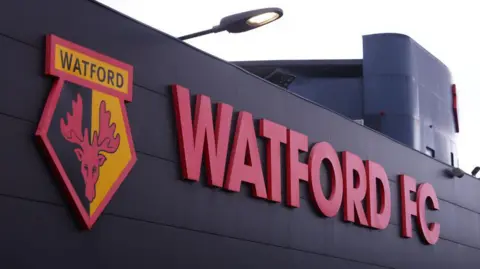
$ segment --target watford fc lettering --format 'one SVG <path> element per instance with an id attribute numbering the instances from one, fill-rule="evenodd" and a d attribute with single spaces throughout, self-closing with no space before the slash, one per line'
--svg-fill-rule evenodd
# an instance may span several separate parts
<path id="1" fill-rule="evenodd" d="M 224 103 L 217 104 L 215 118 L 213 114 L 212 104 L 209 97 L 201 94 L 196 96 L 195 109 L 191 108 L 191 97 L 189 89 L 174 84 L 172 88 L 173 105 L 176 121 L 179 153 L 183 179 L 199 182 L 203 163 L 205 168 L 207 184 L 233 192 L 239 192 L 243 184 L 250 188 L 253 197 L 277 203 L 283 202 L 282 186 L 285 186 L 285 204 L 292 208 L 300 208 L 300 183 L 308 184 L 310 201 L 320 214 L 329 218 L 337 216 L 343 206 L 343 221 L 375 229 L 382 230 L 388 227 L 391 217 L 391 191 L 387 173 L 381 165 L 370 160 L 363 160 L 358 156 L 345 150 L 339 154 L 328 142 L 317 142 L 309 148 L 309 136 L 266 119 L 255 121 L 253 115 L 246 111 L 239 111 L 233 127 L 234 115 L 232 106 Z M 432 210 L 439 210 L 439 203 L 433 186 L 428 183 L 422 183 L 417 187 L 416 180 L 406 175 L 399 175 L 399 188 L 401 192 L 401 236 L 408 238 L 412 237 L 412 216 L 416 216 L 420 228 L 419 232 L 426 244 L 434 244 L 438 241 L 440 233 L 440 223 L 429 223 L 425 213 L 428 207 Z M 266 174 L 264 174 L 257 139 L 266 139 Z M 328 194 L 323 193 L 321 175 L 327 175 L 331 188 Z M 308 155 L 307 160 L 300 160 L 301 151 Z M 281 144 L 286 148 L 285 156 L 281 156 Z M 411 193 L 416 193 L 416 200 L 411 201 Z M 282 171 L 285 171 L 285 185 L 282 181 Z M 281 157 L 285 160 L 286 167 L 282 167 Z M 233 131 L 233 138 L 230 144 L 230 132 Z M 258 134 L 254 126 L 258 124 Z M 326 173 L 320 173 L 321 169 L 325 169 Z"/>
<path id="2" fill-rule="evenodd" d="M 133 67 L 50 34 L 47 38 L 47 58 L 46 73 L 56 77 L 41 118 L 36 134 L 41 144 L 47 153 L 58 177 L 82 222 L 82 227 L 91 228 L 132 168 L 136 161 L 136 156 L 124 102 L 132 101 L 132 89 Z"/>

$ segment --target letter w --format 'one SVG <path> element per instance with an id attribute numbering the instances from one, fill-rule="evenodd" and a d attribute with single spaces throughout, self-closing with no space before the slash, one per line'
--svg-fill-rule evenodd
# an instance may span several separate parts
<path id="1" fill-rule="evenodd" d="M 230 105 L 221 103 L 217 105 L 215 129 L 214 131 L 211 101 L 209 97 L 202 95 L 197 95 L 194 122 L 192 120 L 192 114 L 189 90 L 179 85 L 173 85 L 173 97 L 175 114 L 176 118 L 179 148 L 183 177 L 194 181 L 199 181 L 202 161 L 202 156 L 204 156 L 207 170 L 208 185 L 219 187 L 223 187 L 227 154 L 229 145 L 231 124 L 233 109 Z"/>
<path id="2" fill-rule="evenodd" d="M 63 50 L 60 50 L 60 56 L 61 60 L 62 68 L 67 70 L 71 70 L 72 56 L 72 54 L 70 54 L 67 52 L 63 52 Z"/>

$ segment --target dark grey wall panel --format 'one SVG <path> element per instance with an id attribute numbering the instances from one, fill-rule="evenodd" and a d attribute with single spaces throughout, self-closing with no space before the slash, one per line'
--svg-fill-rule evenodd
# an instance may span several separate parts
<path id="1" fill-rule="evenodd" d="M 37 48 L 20 43 L 8 37 L 2 36 L 0 31 L 0 58 L 2 62 L 0 69 L 2 73 L 0 77 L 0 91 L 2 95 L 0 99 L 0 113 L 10 115 L 34 122 L 38 121 L 51 85 L 51 79 L 43 75 L 44 69 L 44 53 Z"/>
<path id="2" fill-rule="evenodd" d="M 1 171 L 0 182 L 0 194 L 28 199 L 60 204 L 63 202 L 58 194 L 58 190 L 56 189 L 55 180 L 50 173 L 42 154 L 38 149 L 34 141 L 34 134 L 36 129 L 36 125 L 25 121 L 9 117 L 4 115 L 0 115 L 0 126 L 3 126 L 0 136 L 0 167 Z"/>
<path id="3" fill-rule="evenodd" d="M 285 268 L 309 267 L 316 264 L 331 268 L 385 268 L 362 263 L 354 262 L 318 254 L 296 250 L 294 246 L 287 248 L 219 236 L 161 224 L 152 223 L 105 214 L 94 230 L 87 233 L 78 232 L 70 220 L 66 209 L 56 206 L 13 198 L 0 197 L 0 212 L 6 219 L 11 217 L 12 221 L 2 222 L 2 228 L 11 231 L 3 234 L 0 250 L 11 255 L 2 255 L 2 262 L 12 268 L 31 268 L 45 263 L 51 268 L 67 267 L 72 268 L 83 268 L 88 265 L 99 264 L 108 268 L 120 268 L 168 266 L 170 268 L 186 268 L 193 265 L 217 268 L 260 268 L 278 266 Z M 402 246 L 404 251 L 380 251 L 376 248 L 378 259 L 390 259 L 396 263 L 392 268 L 432 268 L 434 263 L 436 268 L 451 268 L 455 265 L 459 268 L 476 268 L 480 260 L 473 249 L 442 240 L 439 244 L 427 250 L 415 242 L 411 243 L 407 240 L 393 240 L 396 234 L 392 233 L 390 237 L 396 246 Z M 352 248 L 356 253 L 367 250 L 364 245 L 360 250 L 353 240 L 350 245 L 340 242 L 345 252 Z M 345 232 L 343 239 L 349 239 L 350 234 Z M 418 253 L 422 253 L 422 259 L 415 258 Z M 30 254 L 26 260 L 23 253 Z M 352 230 L 356 237 L 358 233 Z M 50 247 L 46 248 L 46 241 Z"/>
<path id="4" fill-rule="evenodd" d="M 96 268 L 100 267 L 109 268 L 225 268 L 298 268 L 309 267 L 314 264 L 320 264 L 329 268 L 348 268 L 377 269 L 381 267 L 290 249 L 230 238 L 173 227 L 107 215 L 99 222 L 95 230 L 87 233 L 79 233 L 69 220 L 68 213 L 61 207 L 11 198 L 0 197 L 0 213 L 5 217 L 14 220 L 2 223 L 2 231 L 9 230 L 9 233 L 2 233 L 2 240 L 0 245 L 2 264 L 8 268 L 37 268 L 41 265 L 46 265 L 50 268 Z M 49 242 L 49 248 L 44 244 Z"/>
<path id="5" fill-rule="evenodd" d="M 173 113 L 172 101 L 164 95 L 136 86 L 134 88 L 134 102 L 127 104 L 127 110 L 130 121 L 130 125 L 136 150 L 173 161 L 178 161 L 176 139 L 175 118 L 172 117 Z"/>

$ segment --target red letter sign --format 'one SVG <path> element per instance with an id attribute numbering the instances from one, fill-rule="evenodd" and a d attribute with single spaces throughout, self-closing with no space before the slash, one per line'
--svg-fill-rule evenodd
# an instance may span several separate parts
<path id="1" fill-rule="evenodd" d="M 429 197 L 432 202 L 434 210 L 439 210 L 439 205 L 438 200 L 434 190 L 433 186 L 428 183 L 421 184 L 418 189 L 416 203 L 410 199 L 410 193 L 416 191 L 416 180 L 405 175 L 401 175 L 400 180 L 402 204 L 402 236 L 408 238 L 412 237 L 412 231 L 411 216 L 417 216 L 417 223 L 420 229 L 420 232 L 422 236 L 428 244 L 434 244 L 438 241 L 440 232 L 440 224 L 436 223 L 427 223 L 425 215 L 426 207 L 426 202 Z"/>
<path id="2" fill-rule="evenodd" d="M 266 158 L 267 164 L 267 181 L 268 199 L 275 202 L 281 202 L 281 165 L 280 152 L 281 148 L 280 147 L 281 143 L 286 143 L 287 137 L 287 129 L 283 126 L 272 122 L 265 119 L 260 119 L 260 136 L 268 138 L 267 147 L 267 154 Z"/>
<path id="3" fill-rule="evenodd" d="M 332 217 L 336 215 L 342 203 L 343 189 L 343 177 L 340 162 L 337 153 L 329 143 L 326 142 L 316 143 L 312 149 L 309 158 L 309 182 L 310 192 L 317 207 L 325 216 Z M 320 182 L 320 171 L 321 165 L 324 160 L 327 160 L 326 165 L 330 173 L 331 191 L 330 198 L 328 199 L 324 196 Z"/>
<path id="4" fill-rule="evenodd" d="M 439 208 L 439 203 L 434 189 L 432 185 L 428 183 L 424 183 L 419 186 L 417 194 L 417 210 L 418 214 L 417 221 L 421 233 L 428 244 L 434 244 L 438 241 L 440 233 L 440 223 L 432 223 L 428 224 L 426 220 L 425 214 L 426 208 L 426 202 L 429 197 L 432 202 L 433 208 L 431 209 L 438 210 Z"/>
<path id="5" fill-rule="evenodd" d="M 308 137 L 305 135 L 289 129 L 288 132 L 287 161 L 287 205 L 293 207 L 299 207 L 300 200 L 300 196 L 299 189 L 300 180 L 308 181 L 308 168 L 307 164 L 299 162 L 299 150 L 306 152 L 308 151 Z"/>
<path id="6" fill-rule="evenodd" d="M 344 183 L 344 221 L 355 222 L 355 211 L 357 214 L 360 225 L 369 226 L 365 213 L 362 202 L 366 195 L 367 189 L 367 183 L 365 167 L 360 157 L 349 152 L 342 152 L 343 171 Z M 354 175 L 357 174 L 357 177 Z"/>
<path id="7" fill-rule="evenodd" d="M 391 197 L 390 188 L 387 175 L 383 167 L 375 162 L 370 161 L 366 161 L 365 164 L 368 183 L 367 210 L 367 216 L 370 226 L 374 228 L 381 229 L 385 229 L 388 225 L 390 220 L 391 214 Z M 380 212 L 378 212 L 377 189 L 377 179 L 380 183 L 380 195 L 381 199 L 380 204 Z"/>
<path id="8" fill-rule="evenodd" d="M 402 218 L 402 236 L 408 238 L 412 237 L 412 228 L 411 217 L 417 215 L 416 208 L 416 203 L 410 199 L 410 193 L 416 191 L 416 180 L 406 175 L 400 175 L 401 200 L 402 204 L 402 210 L 401 214 Z"/>
<path id="9" fill-rule="evenodd" d="M 252 115 L 250 113 L 242 111 L 238 116 L 236 131 L 232 148 L 226 182 L 225 183 L 225 188 L 232 191 L 239 192 L 242 181 L 253 184 L 253 196 L 266 199 L 267 197 L 262 167 L 259 155 L 256 137 Z"/>
<path id="10" fill-rule="evenodd" d="M 230 105 L 224 104 L 219 104 L 217 109 L 215 134 L 214 132 L 210 97 L 202 95 L 197 95 L 195 114 L 195 120 L 194 125 L 192 122 L 189 90 L 178 85 L 173 85 L 173 95 L 179 145 L 180 158 L 182 169 L 183 177 L 191 180 L 198 181 L 200 176 L 202 157 L 204 150 L 205 139 L 207 144 L 206 161 L 208 183 L 213 186 L 222 187 L 224 178 L 226 161 L 233 109 Z"/>

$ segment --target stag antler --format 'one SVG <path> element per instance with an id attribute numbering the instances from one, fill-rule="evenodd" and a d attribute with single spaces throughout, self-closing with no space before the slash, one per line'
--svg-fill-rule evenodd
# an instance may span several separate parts
<path id="1" fill-rule="evenodd" d="M 99 131 L 94 131 L 93 141 L 93 145 L 97 146 L 98 152 L 103 151 L 109 153 L 114 153 L 118 149 L 120 142 L 120 134 L 113 135 L 115 134 L 116 124 L 114 123 L 110 124 L 111 112 L 106 110 L 106 103 L 102 100 L 100 105 L 99 118 Z"/>
<path id="2" fill-rule="evenodd" d="M 77 144 L 81 145 L 83 142 L 85 137 L 82 133 L 82 127 L 83 105 L 82 97 L 79 93 L 77 96 L 77 101 L 72 100 L 72 114 L 67 112 L 67 122 L 66 124 L 64 118 L 61 119 L 60 124 L 61 132 L 67 141 Z M 85 130 L 85 135 L 88 135 L 87 130 Z"/>

